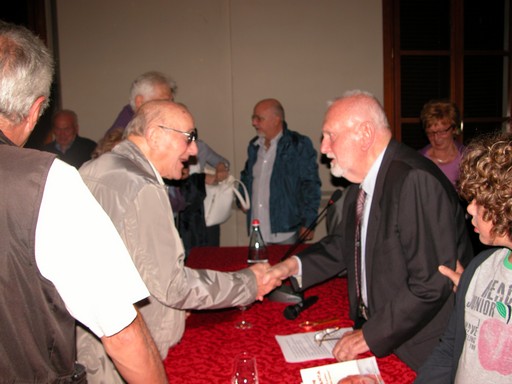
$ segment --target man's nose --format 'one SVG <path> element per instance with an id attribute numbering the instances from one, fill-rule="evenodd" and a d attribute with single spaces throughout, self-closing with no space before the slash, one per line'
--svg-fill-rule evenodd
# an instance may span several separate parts
<path id="1" fill-rule="evenodd" d="M 196 156 L 198 152 L 198 149 L 196 141 L 192 141 L 189 145 L 188 148 L 188 152 L 190 156 Z"/>
<path id="2" fill-rule="evenodd" d="M 330 151 L 330 144 L 328 143 L 328 139 L 324 136 L 321 141 L 321 145 L 320 149 L 321 153 L 326 154 Z"/>

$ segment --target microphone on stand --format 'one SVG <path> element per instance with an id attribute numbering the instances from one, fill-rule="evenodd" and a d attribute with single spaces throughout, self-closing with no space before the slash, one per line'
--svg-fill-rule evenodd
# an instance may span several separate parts
<path id="1" fill-rule="evenodd" d="M 327 209 L 340 199 L 343 193 L 340 189 L 334 191 L 326 205 L 320 212 L 308 227 L 291 246 L 285 253 L 281 259 L 282 261 L 291 256 L 298 246 L 304 242 L 307 237 L 314 229 L 320 221 L 324 219 L 327 214 Z M 270 301 L 289 303 L 299 303 L 303 301 L 303 297 L 302 293 L 297 292 L 291 287 L 287 285 L 283 285 L 275 289 L 267 295 Z"/>
<path id="2" fill-rule="evenodd" d="M 327 214 L 327 209 L 337 201 L 339 200 L 342 195 L 342 191 L 338 189 L 334 191 L 334 192 L 326 205 L 309 226 L 287 251 L 280 260 L 282 261 L 289 257 L 296 250 L 298 246 L 304 242 L 309 234 L 313 231 L 320 221 L 322 221 Z"/>

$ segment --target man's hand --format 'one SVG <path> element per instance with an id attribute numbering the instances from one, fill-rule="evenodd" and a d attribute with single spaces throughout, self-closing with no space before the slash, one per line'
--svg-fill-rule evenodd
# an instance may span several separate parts
<path id="1" fill-rule="evenodd" d="M 355 360 L 357 356 L 370 350 L 364 338 L 362 330 L 355 330 L 353 331 L 346 332 L 336 344 L 333 350 L 333 355 L 336 360 L 341 361 Z"/>
<path id="2" fill-rule="evenodd" d="M 314 230 L 311 230 L 308 234 L 304 240 L 305 241 L 309 241 L 313 239 L 314 237 Z M 299 232 L 299 237 L 302 237 L 305 232 L 307 231 L 307 227 L 300 227 Z"/>
<path id="3" fill-rule="evenodd" d="M 453 283 L 454 284 L 453 291 L 456 292 L 459 284 L 460 277 L 462 273 L 465 269 L 457 259 L 456 267 L 455 271 L 447 267 L 442 265 L 438 267 L 439 272 L 450 279 Z"/>
<path id="4" fill-rule="evenodd" d="M 253 272 L 255 274 L 258 287 L 258 291 L 256 299 L 262 301 L 264 296 L 265 295 L 277 287 L 281 285 L 281 280 L 275 277 L 267 276 L 270 269 L 270 264 L 266 263 L 255 263 L 249 267 Z"/>
<path id="5" fill-rule="evenodd" d="M 225 164 L 221 162 L 222 163 L 217 164 L 216 169 L 215 177 L 217 182 L 219 182 L 225 180 L 229 175 L 229 171 Z"/>
<path id="6" fill-rule="evenodd" d="M 273 267 L 269 269 L 264 279 L 264 283 L 272 281 L 277 280 L 281 281 L 286 279 L 289 277 L 298 273 L 298 263 L 295 257 L 291 257 L 279 263 L 274 265 Z"/>

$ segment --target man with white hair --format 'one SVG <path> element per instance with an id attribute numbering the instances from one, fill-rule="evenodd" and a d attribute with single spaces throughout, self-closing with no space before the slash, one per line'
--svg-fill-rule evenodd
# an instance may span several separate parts
<path id="1" fill-rule="evenodd" d="M 130 89 L 130 97 L 129 104 L 124 106 L 123 108 L 108 131 L 112 130 L 119 127 L 126 128 L 126 127 L 133 117 L 135 112 L 138 110 L 143 103 L 154 100 L 164 100 L 173 101 L 177 91 L 177 86 L 174 80 L 162 73 L 157 71 L 149 71 L 138 76 L 133 82 Z"/>
<path id="2" fill-rule="evenodd" d="M 154 343 L 141 317 L 133 304 L 147 297 L 148 292 L 113 224 L 86 187 L 75 168 L 55 158 L 54 154 L 22 148 L 47 104 L 53 75 L 53 59 L 43 43 L 27 29 L 0 21 L 0 177 L 2 184 L 0 191 L 0 306 L 0 373 L 2 382 L 17 383 L 86 383 L 87 379 L 83 367 L 75 363 L 75 319 L 83 323 L 96 335 L 124 378 L 131 383 L 167 383 L 165 372 Z"/>
<path id="3" fill-rule="evenodd" d="M 307 249 L 273 267 L 268 276 L 284 278 L 295 276 L 292 281 L 297 289 L 303 289 L 347 271 L 350 314 L 355 323 L 355 330 L 344 334 L 333 349 L 333 356 L 340 361 L 355 359 L 361 354 L 370 351 L 379 357 L 394 353 L 414 370 L 418 369 L 436 346 L 445 327 L 454 304 L 451 282 L 438 272 L 438 265 L 454 268 L 458 259 L 466 266 L 473 254 L 466 228 L 463 210 L 453 186 L 436 165 L 413 150 L 393 140 L 383 108 L 373 95 L 360 91 L 351 91 L 332 103 L 327 111 L 322 130 L 323 137 L 321 151 L 331 159 L 331 173 L 355 183 L 347 188 L 342 219 L 333 233 Z"/>

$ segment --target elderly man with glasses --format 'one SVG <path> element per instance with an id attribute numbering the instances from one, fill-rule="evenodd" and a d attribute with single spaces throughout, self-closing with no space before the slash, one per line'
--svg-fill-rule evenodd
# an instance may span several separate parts
<path id="1" fill-rule="evenodd" d="M 151 295 L 148 300 L 138 304 L 163 360 L 167 355 L 168 349 L 179 342 L 184 331 L 186 310 L 195 309 L 210 309 L 246 305 L 263 296 L 280 283 L 275 280 L 266 285 L 261 284 L 269 264 L 259 264 L 236 272 L 226 273 L 208 270 L 194 270 L 184 266 L 184 252 L 182 242 L 175 227 L 172 210 L 162 178 L 177 179 L 181 178 L 184 161 L 197 153 L 197 135 L 192 117 L 185 107 L 168 101 L 151 101 L 143 105 L 126 128 L 123 141 L 112 150 L 82 167 L 80 172 L 86 184 L 111 218 L 124 241 Z M 106 360 L 93 335 L 79 328 L 78 333 L 78 360 L 88 368 L 88 378 L 90 383 L 106 382 L 110 383 L 121 382 L 112 364 L 102 364 Z"/>

